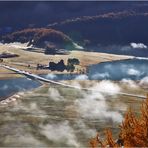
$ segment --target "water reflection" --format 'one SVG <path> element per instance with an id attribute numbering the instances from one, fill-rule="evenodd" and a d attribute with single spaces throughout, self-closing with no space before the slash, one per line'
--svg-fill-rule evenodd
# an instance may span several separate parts
<path id="1" fill-rule="evenodd" d="M 148 60 L 144 60 L 132 59 L 133 60 L 116 61 L 114 62 L 102 63 L 90 66 L 89 69 L 89 78 L 92 79 L 102 79 L 119 80 L 126 79 L 139 80 L 143 78 L 144 77 L 148 76 Z"/>
<path id="2" fill-rule="evenodd" d="M 14 78 L 16 79 L 1 80 L 0 81 L 0 98 L 1 100 L 5 98 L 6 97 L 10 96 L 17 92 L 21 91 L 30 90 L 30 89 L 39 87 L 41 84 L 39 82 L 30 80 L 26 78 Z"/>

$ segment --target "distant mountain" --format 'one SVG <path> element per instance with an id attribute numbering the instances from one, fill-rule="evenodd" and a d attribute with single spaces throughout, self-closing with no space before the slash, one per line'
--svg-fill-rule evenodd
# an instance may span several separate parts
<path id="1" fill-rule="evenodd" d="M 130 10 L 106 13 L 98 15 L 90 16 L 84 16 L 71 19 L 65 19 L 67 20 L 52 23 L 43 28 L 35 28 L 27 29 L 19 31 L 3 36 L 2 39 L 5 43 L 10 42 L 29 42 L 28 46 L 29 45 L 33 45 L 35 47 L 39 47 L 51 50 L 63 48 L 66 49 L 75 49 L 76 45 L 78 49 L 84 49 L 90 51 L 96 51 L 112 53 L 119 54 L 123 54 L 141 56 L 148 56 L 148 48 L 140 49 L 131 47 L 129 43 L 142 43 L 148 46 L 148 28 L 147 30 L 148 22 L 148 12 L 146 8 L 144 11 L 140 11 L 140 9 L 135 11 L 134 10 L 130 11 Z M 82 46 L 78 46 L 74 42 L 74 41 L 80 45 Z M 144 6 L 141 7 L 144 8 Z"/>
<path id="2" fill-rule="evenodd" d="M 5 42 L 9 42 L 18 41 L 24 42 L 28 41 L 35 46 L 40 46 L 40 44 L 44 44 L 43 42 L 47 41 L 52 43 L 56 42 L 56 44 L 62 43 L 66 44 L 71 43 L 73 39 L 75 41 L 86 47 L 90 46 L 105 45 L 126 45 L 132 42 L 134 42 L 148 44 L 148 28 L 147 30 L 148 22 L 148 11 L 140 12 L 140 10 L 138 11 L 131 11 L 127 10 L 125 11 L 111 12 L 93 16 L 84 16 L 71 19 L 67 19 L 63 21 L 55 22 L 51 24 L 47 25 L 47 27 L 34 29 L 36 28 L 27 29 L 20 31 L 15 32 L 11 34 L 7 35 L 2 38 Z M 59 30 L 61 31 L 56 31 Z"/>
<path id="3" fill-rule="evenodd" d="M 92 16 L 85 16 L 72 19 L 68 19 L 64 21 L 58 22 L 53 23 L 48 25 L 48 28 L 51 28 L 60 30 L 67 34 L 73 39 L 79 42 L 83 45 L 88 45 L 95 46 L 99 44 L 108 45 L 114 44 L 118 44 L 123 45 L 121 44 L 126 44 L 126 45 L 132 42 L 141 42 L 147 45 L 148 41 L 148 28 L 147 30 L 148 22 L 148 14 L 147 12 L 143 12 L 137 11 L 139 12 L 133 11 L 120 11 L 118 12 L 113 12 Z"/>
<path id="4" fill-rule="evenodd" d="M 22 28 L 35 27 L 42 27 L 50 23 L 52 23 L 56 21 L 62 21 L 62 20 L 74 18 L 82 16 L 90 16 L 97 15 L 110 12 L 116 12 L 126 10 L 134 10 L 143 11 L 147 10 L 148 6 L 147 7 L 148 2 L 142 2 L 122 1 L 118 2 L 112 1 L 29 1 L 31 2 L 25 1 L 15 1 L 17 2 L 9 1 L 0 1 L 0 18 L 4 21 L 0 21 L 0 35 L 4 35 L 6 33 L 14 31 Z"/>

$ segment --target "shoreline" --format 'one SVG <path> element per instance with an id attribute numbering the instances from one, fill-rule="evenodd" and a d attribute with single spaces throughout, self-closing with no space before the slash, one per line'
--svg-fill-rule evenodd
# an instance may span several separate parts
<path id="1" fill-rule="evenodd" d="M 57 74 L 55 75 L 62 74 L 69 74 L 67 75 L 74 74 L 81 74 L 79 75 L 84 74 L 86 74 L 87 68 L 92 65 L 98 64 L 111 62 L 122 61 L 131 60 L 135 58 L 131 56 L 127 57 L 129 56 L 126 57 L 126 55 L 124 58 L 113 60 L 108 61 L 104 61 L 97 63 L 93 63 L 88 65 L 82 68 L 86 71 L 82 73 L 77 72 L 76 70 L 73 72 L 68 72 L 64 70 L 64 72 L 55 71 L 45 70 L 38 70 L 34 69 L 32 70 L 28 69 L 27 73 L 28 72 L 38 75 L 43 75 L 52 74 L 50 75 L 54 74 L 52 75 Z M 4 74 L 8 76 L 3 76 L 3 72 L 2 75 L 0 72 L 0 80 L 12 79 L 21 78 L 25 77 L 19 74 L 15 73 L 11 72 L 13 73 L 6 73 Z M 25 70 L 23 69 L 22 69 L 20 70 Z"/>
<path id="2" fill-rule="evenodd" d="M 33 88 L 29 90 L 19 91 L 15 93 L 11 93 L 13 94 L 6 96 L 8 97 L 4 97 L 1 101 L 0 99 L 0 106 L 3 106 L 8 105 L 14 103 L 19 99 L 21 99 L 21 96 L 30 92 L 30 93 L 34 93 L 36 91 L 41 89 L 45 87 L 48 87 L 48 84 L 44 83 L 41 83 L 43 84 L 35 88 Z M 80 84 L 81 84 L 81 86 L 85 88 L 86 86 L 84 85 L 88 85 L 88 88 L 93 86 L 95 84 L 103 80 L 61 80 L 59 81 L 68 85 L 76 81 L 77 82 Z M 127 85 L 127 84 L 119 80 L 108 80 L 111 81 L 116 84 L 118 84 L 122 86 L 123 85 Z M 139 85 L 139 88 L 144 89 L 142 90 L 146 91 L 148 90 L 143 87 Z M 135 81 L 136 84 L 138 84 L 138 81 Z"/>
<path id="3" fill-rule="evenodd" d="M 16 54 L 20 55 L 18 56 L 20 57 L 9 58 L 3 59 L 2 65 L 3 64 L 5 64 L 12 67 L 22 70 L 32 73 L 37 74 L 70 74 L 70 72 L 65 71 L 61 72 L 55 71 L 46 70 L 40 69 L 42 70 L 36 70 L 37 64 L 46 65 L 50 64 L 48 63 L 50 62 L 54 62 L 56 63 L 60 61 L 60 60 L 64 60 L 65 65 L 67 64 L 67 60 L 70 58 L 75 58 L 79 59 L 80 63 L 80 64 L 75 66 L 75 71 L 71 73 L 74 74 L 79 74 L 86 73 L 86 71 L 87 67 L 91 65 L 96 64 L 107 62 L 117 61 L 122 60 L 130 59 L 134 58 L 134 56 L 124 55 L 120 55 L 108 53 L 98 52 L 94 52 L 78 50 L 71 50 L 69 55 L 47 55 L 43 53 L 39 52 L 34 52 L 25 50 L 24 47 L 25 46 L 26 47 L 25 43 L 24 45 L 20 43 L 19 44 L 19 48 L 16 47 L 18 46 L 13 46 L 10 44 L 3 45 L 5 44 L 0 45 L 0 53 L 6 52 Z M 9 78 L 8 79 L 20 77 L 20 75 L 14 73 L 12 74 L 11 75 L 12 71 L 4 69 L 5 68 L 0 67 L 0 80 Z"/>
<path id="4" fill-rule="evenodd" d="M 18 100 L 19 98 L 20 100 L 21 95 L 28 92 L 33 92 L 37 90 L 42 88 L 43 87 L 47 85 L 45 84 L 41 84 L 43 85 L 36 87 L 38 88 L 32 88 L 31 90 L 19 91 L 15 93 L 13 93 L 13 94 L 3 98 L 4 99 L 0 100 L 0 106 L 3 105 L 9 105 L 9 103 L 12 103 Z"/>

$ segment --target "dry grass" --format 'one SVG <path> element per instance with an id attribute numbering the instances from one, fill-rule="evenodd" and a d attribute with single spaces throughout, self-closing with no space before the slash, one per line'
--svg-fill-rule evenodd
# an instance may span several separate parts
<path id="1" fill-rule="evenodd" d="M 43 53 L 36 52 L 26 51 L 20 48 L 12 47 L 10 47 L 10 45 L 5 44 L 7 45 L 0 45 L 0 53 L 5 52 L 9 52 L 14 53 L 20 55 L 19 57 L 4 59 L 4 64 L 6 64 L 17 68 L 20 69 L 35 73 L 40 74 L 46 74 L 51 72 L 48 70 L 36 70 L 36 66 L 38 63 L 48 65 L 49 61 L 57 62 L 63 59 L 65 63 L 67 63 L 67 59 L 70 58 L 78 58 L 80 61 L 80 66 L 75 69 L 81 69 L 86 70 L 86 67 L 92 64 L 97 64 L 97 63 L 110 61 L 121 60 L 132 58 L 133 57 L 128 56 L 118 55 L 102 53 L 93 52 L 77 51 L 70 51 L 72 52 L 68 55 L 46 55 Z M 0 79 L 4 78 L 5 77 L 13 77 L 17 76 L 13 74 L 2 74 L 5 73 L 10 73 L 10 71 L 2 69 L 0 69 L 1 74 L 0 75 Z M 28 64 L 32 66 L 29 69 L 28 66 L 27 68 Z M 25 46 L 26 46 L 26 44 L 22 44 Z M 56 73 L 60 73 L 58 72 L 53 72 Z M 67 71 L 63 72 L 66 73 L 66 72 Z M 76 70 L 75 72 L 77 72 Z"/>

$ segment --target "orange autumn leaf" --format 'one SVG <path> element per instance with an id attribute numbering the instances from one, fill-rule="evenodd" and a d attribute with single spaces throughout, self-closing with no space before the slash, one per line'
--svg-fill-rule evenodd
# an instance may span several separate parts
<path id="1" fill-rule="evenodd" d="M 98 135 L 90 140 L 90 145 L 92 148 L 103 147 L 123 147 L 121 146 L 128 147 L 148 147 L 148 96 L 147 99 L 142 103 L 140 112 L 140 116 L 137 117 L 130 108 L 125 115 L 124 120 L 121 125 L 120 127 L 119 138 L 116 140 L 113 138 L 112 133 L 110 130 L 107 130 L 106 133 L 106 139 L 102 141 Z"/>

